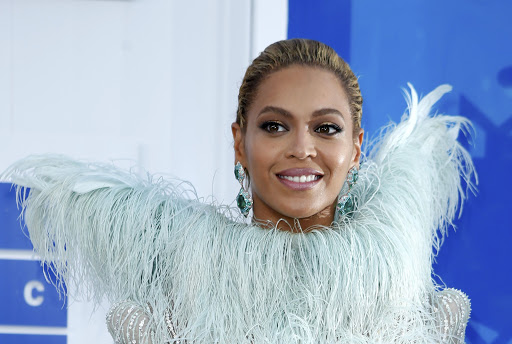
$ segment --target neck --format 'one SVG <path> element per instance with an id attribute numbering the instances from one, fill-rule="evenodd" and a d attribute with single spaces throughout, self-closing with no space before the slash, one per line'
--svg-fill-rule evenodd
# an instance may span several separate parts
<path id="1" fill-rule="evenodd" d="M 321 227 L 329 227 L 333 222 L 336 203 L 335 203 L 311 216 L 302 218 L 295 218 L 287 216 L 274 212 L 271 214 L 264 214 L 263 216 L 259 216 L 257 209 L 254 209 L 254 213 L 253 222 L 265 228 L 276 228 L 280 230 L 296 233 L 306 233 Z"/>

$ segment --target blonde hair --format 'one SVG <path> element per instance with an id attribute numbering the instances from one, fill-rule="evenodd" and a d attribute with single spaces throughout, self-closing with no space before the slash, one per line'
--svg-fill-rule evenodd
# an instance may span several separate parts
<path id="1" fill-rule="evenodd" d="M 239 90 L 237 115 L 236 122 L 244 132 L 247 119 L 247 115 L 248 109 L 254 100 L 259 86 L 264 79 L 272 73 L 292 65 L 302 65 L 322 68 L 332 72 L 338 77 L 347 95 L 350 107 L 354 130 L 354 134 L 358 133 L 361 127 L 362 107 L 363 100 L 361 94 L 357 78 L 352 71 L 347 63 L 330 47 L 320 42 L 307 39 L 290 39 L 276 42 L 268 46 L 258 57 L 253 60 L 252 64 L 248 67 Z"/>

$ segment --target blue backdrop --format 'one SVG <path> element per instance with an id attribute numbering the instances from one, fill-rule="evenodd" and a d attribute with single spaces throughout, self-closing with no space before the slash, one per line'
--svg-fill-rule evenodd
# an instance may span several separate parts
<path id="1" fill-rule="evenodd" d="M 466 343 L 512 343 L 512 326 L 508 313 L 512 308 L 512 271 L 508 252 L 512 239 L 511 230 L 512 192 L 511 172 L 512 166 L 512 33 L 512 1 L 445 1 L 439 0 L 415 1 L 323 0 L 319 1 L 289 0 L 289 38 L 300 37 L 316 39 L 331 45 L 342 57 L 348 61 L 359 78 L 364 100 L 363 121 L 367 139 L 376 133 L 379 128 L 391 121 L 398 122 L 406 106 L 401 89 L 410 81 L 420 93 L 426 94 L 441 83 L 453 84 L 454 90 L 437 105 L 438 111 L 449 114 L 464 115 L 472 120 L 476 131 L 470 142 L 464 142 L 473 157 L 480 181 L 478 194 L 470 197 L 457 224 L 457 233 L 451 232 L 441 251 L 434 269 L 448 286 L 462 289 L 471 297 L 473 311 L 466 335 Z"/>
<path id="2" fill-rule="evenodd" d="M 21 222 L 15 200 L 15 191 L 9 183 L 0 183 L 0 250 L 5 254 L 11 253 L 12 257 L 0 259 L 0 327 L 11 327 L 12 334 L 0 333 L 0 343 L 19 344 L 64 344 L 68 341 L 65 335 L 51 333 L 55 332 L 60 333 L 67 327 L 67 302 L 60 297 L 53 285 L 48 284 L 46 280 L 55 281 L 56 277 L 45 265 L 46 277 L 39 261 L 30 259 L 33 249 L 27 233 L 20 229 Z M 30 335 L 25 332 L 27 328 L 34 333 L 40 333 Z"/>

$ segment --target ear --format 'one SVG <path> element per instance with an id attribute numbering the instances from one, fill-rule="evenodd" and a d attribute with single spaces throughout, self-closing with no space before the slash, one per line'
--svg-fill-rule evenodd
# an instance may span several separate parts
<path id="1" fill-rule="evenodd" d="M 245 144 L 244 140 L 245 136 L 241 129 L 239 124 L 235 122 L 231 124 L 231 126 L 234 143 L 235 163 L 238 161 L 246 168 L 247 167 L 246 162 L 245 148 Z"/>
<path id="2" fill-rule="evenodd" d="M 364 130 L 360 129 L 359 133 L 354 139 L 354 149 L 351 166 L 353 167 L 354 166 L 359 167 L 361 155 L 361 149 L 363 141 L 364 134 Z"/>

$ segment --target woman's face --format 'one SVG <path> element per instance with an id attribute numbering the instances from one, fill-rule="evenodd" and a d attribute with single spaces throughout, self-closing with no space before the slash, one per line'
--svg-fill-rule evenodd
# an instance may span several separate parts
<path id="1" fill-rule="evenodd" d="M 294 65 L 270 74 L 260 85 L 254 101 L 248 109 L 245 134 L 235 122 L 232 126 L 236 158 L 249 172 L 253 201 L 253 210 L 255 218 L 261 220 L 269 220 L 276 224 L 279 219 L 303 219 L 302 228 L 315 224 L 330 225 L 333 220 L 337 197 L 342 187 L 349 169 L 359 163 L 363 133 L 353 138 L 353 125 L 347 96 L 339 80 L 332 72 L 316 67 Z"/>

